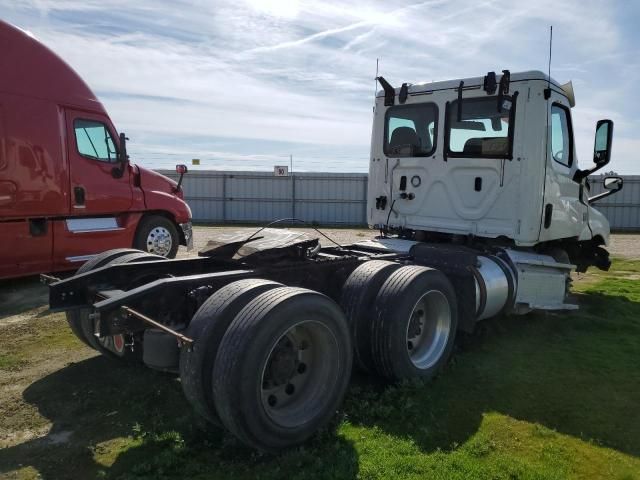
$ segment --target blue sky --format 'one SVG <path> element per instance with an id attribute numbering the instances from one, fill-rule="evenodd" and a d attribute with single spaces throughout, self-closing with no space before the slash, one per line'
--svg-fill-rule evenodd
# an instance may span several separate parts
<path id="1" fill-rule="evenodd" d="M 547 68 L 548 26 L 554 24 L 553 77 L 562 83 L 572 79 L 578 102 L 572 114 L 581 166 L 587 166 L 593 144 L 594 125 L 600 117 L 616 121 L 611 169 L 627 174 L 640 174 L 640 58 L 638 54 L 640 1 L 547 0 L 531 1 L 432 0 L 421 2 L 382 1 L 224 0 L 201 1 L 107 0 L 0 0 L 0 17 L 27 30 L 67 60 L 87 81 L 104 103 L 118 129 L 129 134 L 131 158 L 143 165 L 168 166 L 195 158 L 202 158 L 202 168 L 269 171 L 274 164 L 287 164 L 289 153 L 294 155 L 294 170 L 366 172 L 368 162 L 376 58 L 380 58 L 380 72 L 395 85 L 473 76 L 507 68 L 516 71 Z"/>

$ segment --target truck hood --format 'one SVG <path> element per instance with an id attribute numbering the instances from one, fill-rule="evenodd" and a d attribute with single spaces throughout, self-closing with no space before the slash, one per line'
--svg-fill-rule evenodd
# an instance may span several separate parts
<path id="1" fill-rule="evenodd" d="M 143 167 L 137 165 L 133 166 L 140 178 L 140 187 L 146 192 L 154 191 L 177 196 L 182 199 L 182 190 L 176 192 L 177 182 L 161 174 Z"/>
<path id="2" fill-rule="evenodd" d="M 192 213 L 189 206 L 184 200 L 184 193 L 182 189 L 176 191 L 177 183 L 173 180 L 157 172 L 135 165 L 131 165 L 135 178 L 135 184 L 141 189 L 144 199 L 146 209 L 169 214 L 172 219 L 178 224 L 185 223 L 191 221 Z"/>

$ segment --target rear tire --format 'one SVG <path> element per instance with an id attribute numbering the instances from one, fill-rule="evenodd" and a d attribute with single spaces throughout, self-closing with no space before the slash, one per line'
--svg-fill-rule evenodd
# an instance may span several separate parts
<path id="1" fill-rule="evenodd" d="M 138 250 L 123 248 L 119 249 L 114 249 L 103 252 L 94 256 L 83 264 L 76 272 L 75 275 L 79 275 L 104 266 L 114 259 L 127 254 L 139 252 Z M 67 321 L 74 335 L 89 347 L 94 348 L 93 346 L 85 336 L 82 328 L 80 310 L 73 310 L 66 312 Z"/>
<path id="2" fill-rule="evenodd" d="M 418 266 L 404 266 L 391 274 L 385 282 L 377 295 L 374 306 L 375 314 L 372 325 L 372 353 L 377 373 L 388 380 L 395 381 L 410 378 L 431 378 L 445 365 L 452 351 L 457 327 L 457 307 L 455 291 L 447 277 L 439 270 Z"/>
<path id="3" fill-rule="evenodd" d="M 181 382 L 184 394 L 189 402 L 198 414 L 216 426 L 223 426 L 217 413 L 213 397 L 213 370 L 220 343 L 229 325 L 240 311 L 244 307 L 259 294 L 284 285 L 272 281 L 260 279 L 243 279 L 227 285 L 214 293 L 202 304 L 189 323 L 186 335 L 194 340 L 194 344 L 182 346 L 179 365 Z"/>
<path id="4" fill-rule="evenodd" d="M 375 368 L 371 352 L 371 326 L 373 314 L 373 303 L 382 285 L 391 273 L 402 266 L 393 262 L 380 260 L 366 261 L 356 268 L 350 275 L 343 286 L 341 304 L 346 316 L 349 325 L 354 351 L 354 362 L 358 368 L 366 372 L 373 372 Z"/>
<path id="5" fill-rule="evenodd" d="M 171 259 L 175 258 L 178 250 L 180 240 L 176 225 L 169 219 L 160 215 L 149 215 L 142 218 L 136 231 L 133 246 L 141 251 Z"/>
<path id="6" fill-rule="evenodd" d="M 77 311 L 78 317 L 78 323 L 81 329 L 83 335 L 90 347 L 107 357 L 113 359 L 122 360 L 126 362 L 139 363 L 142 359 L 142 345 L 140 341 L 138 345 L 133 351 L 127 347 L 125 336 L 121 334 L 99 338 L 95 334 L 96 330 L 96 326 L 95 322 L 89 319 L 90 309 L 82 309 Z M 134 250 L 129 253 L 125 252 L 100 266 L 121 264 L 139 261 L 157 261 L 164 260 L 164 258 L 156 255 L 152 255 L 140 251 Z"/>
<path id="7" fill-rule="evenodd" d="M 352 364 L 352 352 L 346 320 L 340 308 L 329 298 L 317 292 L 300 288 L 282 287 L 263 293 L 250 302 L 233 320 L 221 342 L 214 367 L 213 384 L 214 400 L 223 424 L 244 443 L 260 450 L 272 452 L 304 442 L 331 419 L 342 400 L 349 381 Z"/>

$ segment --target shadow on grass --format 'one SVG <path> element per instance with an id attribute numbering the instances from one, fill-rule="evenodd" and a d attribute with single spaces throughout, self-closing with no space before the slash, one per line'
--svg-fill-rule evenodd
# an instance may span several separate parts
<path id="1" fill-rule="evenodd" d="M 21 314 L 39 307 L 48 306 L 48 288 L 40 282 L 38 277 L 30 277 L 0 281 L 0 320 L 6 317 Z"/>
<path id="2" fill-rule="evenodd" d="M 84 478 L 195 478 L 201 475 L 207 478 L 254 478 L 259 470 L 261 478 L 282 478 L 285 472 L 298 471 L 300 476 L 286 475 L 291 478 L 356 478 L 359 461 L 351 443 L 335 434 L 335 425 L 320 434 L 307 445 L 279 456 L 261 455 L 243 446 L 229 434 L 199 423 L 183 396 L 179 382 L 175 377 L 153 371 L 141 366 L 123 366 L 101 356 L 67 366 L 37 381 L 28 387 L 23 395 L 26 402 L 36 407 L 40 415 L 50 420 L 53 425 L 48 435 L 0 451 L 0 475 L 29 465 L 38 471 L 43 479 Z"/>
<path id="3" fill-rule="evenodd" d="M 26 313 L 34 309 L 42 307 L 48 307 L 49 297 L 49 291 L 48 286 L 42 283 L 38 275 L 3 280 L 0 280 L 0 320 L 6 317 Z M 65 271 L 51 274 L 57 277 L 63 279 L 67 278 L 73 274 L 73 271 Z M 48 310 L 39 314 L 39 316 L 49 314 Z"/>
<path id="4" fill-rule="evenodd" d="M 624 297 L 592 293 L 580 296 L 581 311 L 570 314 L 537 313 L 521 317 L 496 318 L 480 325 L 476 333 L 457 342 L 457 352 L 450 365 L 436 380 L 426 385 L 418 383 L 383 388 L 366 385 L 352 389 L 345 407 L 353 424 L 377 427 L 396 436 L 412 439 L 423 451 L 450 450 L 466 441 L 478 430 L 484 412 L 497 412 L 524 421 L 538 423 L 553 430 L 636 456 L 640 456 L 640 332 L 640 303 L 631 301 Z"/>
<path id="5" fill-rule="evenodd" d="M 521 420 L 538 423 L 553 430 L 640 457 L 640 369 L 640 303 L 618 296 L 593 293 L 581 296 L 582 311 L 571 314 L 540 314 L 496 319 L 482 323 L 475 335 L 459 339 L 455 358 L 439 378 L 425 385 L 418 383 L 388 387 L 373 384 L 370 379 L 356 378 L 343 407 L 351 425 L 373 427 L 397 437 L 410 439 L 425 452 L 456 449 L 478 431 L 484 412 L 498 412 Z M 206 430 L 196 424 L 176 379 L 141 367 L 125 367 L 99 356 L 64 368 L 32 384 L 24 393 L 24 399 L 54 424 L 48 436 L 0 451 L 0 473 L 31 465 L 46 479 L 73 478 L 257 478 L 356 478 L 359 460 L 354 444 L 335 432 L 335 424 L 306 445 L 276 457 L 259 455 L 239 445 L 233 437 L 218 430 Z"/>

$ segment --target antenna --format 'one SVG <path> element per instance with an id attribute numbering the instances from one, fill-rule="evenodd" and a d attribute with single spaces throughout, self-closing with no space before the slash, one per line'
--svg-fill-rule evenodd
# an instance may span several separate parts
<path id="1" fill-rule="evenodd" d="M 550 81 L 551 64 L 552 58 L 552 48 L 553 32 L 553 28 L 551 24 L 550 29 L 549 46 L 548 69 L 548 85 L 547 89 L 545 89 L 544 93 L 544 97 L 545 99 L 549 99 L 551 94 Z"/>
<path id="2" fill-rule="evenodd" d="M 376 58 L 376 73 L 374 79 L 374 93 L 373 97 L 374 103 L 374 108 L 375 110 L 375 105 L 377 89 L 377 82 L 379 71 L 379 58 Z"/>

